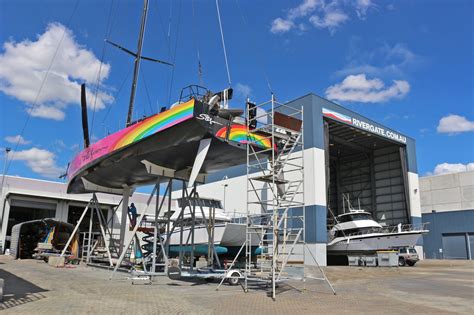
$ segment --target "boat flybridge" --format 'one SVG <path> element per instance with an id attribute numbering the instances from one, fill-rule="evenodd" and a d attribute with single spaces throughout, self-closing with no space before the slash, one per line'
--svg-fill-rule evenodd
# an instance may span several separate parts
<path id="1" fill-rule="evenodd" d="M 372 253 L 379 250 L 395 249 L 401 247 L 417 245 L 416 244 L 421 235 L 430 232 L 424 228 L 424 224 L 417 226 L 411 224 L 399 225 L 388 227 L 384 227 L 375 221 L 372 217 L 371 213 L 363 210 L 358 210 L 350 209 L 349 212 L 339 215 L 335 217 L 335 225 L 329 230 L 329 242 L 327 246 L 328 255 L 339 255 L 365 253 Z"/>

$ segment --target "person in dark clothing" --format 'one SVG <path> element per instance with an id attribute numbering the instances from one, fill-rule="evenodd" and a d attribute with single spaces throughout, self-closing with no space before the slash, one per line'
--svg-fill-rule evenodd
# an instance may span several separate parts
<path id="1" fill-rule="evenodd" d="M 131 204 L 128 208 L 128 212 L 130 216 L 130 220 L 132 228 L 135 227 L 136 223 L 137 215 L 137 210 L 134 204 L 135 203 L 131 203 Z"/>

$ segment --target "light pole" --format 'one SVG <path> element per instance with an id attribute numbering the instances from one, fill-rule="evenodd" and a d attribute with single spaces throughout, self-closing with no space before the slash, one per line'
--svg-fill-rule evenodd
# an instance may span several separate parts
<path id="1" fill-rule="evenodd" d="M 228 186 L 228 184 L 226 183 L 222 185 L 224 188 L 224 192 L 223 205 L 224 211 L 225 213 L 226 205 L 226 189 Z M 228 179 L 227 175 L 225 175 L 222 179 L 222 180 L 226 180 Z"/>
<path id="2" fill-rule="evenodd" d="M 223 187 L 224 185 L 224 203 L 223 201 L 224 210 L 225 212 L 226 206 L 226 189 L 228 186 L 228 184 L 224 184 Z"/>
<path id="3" fill-rule="evenodd" d="M 6 174 L 6 171 L 8 159 L 8 155 L 11 150 L 11 148 L 7 147 L 5 149 L 4 169 L 3 170 L 2 182 L 0 188 L 0 197 L 2 196 L 3 192 L 3 187 Z"/>
<path id="4" fill-rule="evenodd" d="M 2 181 L 0 187 L 0 205 L 2 210 L 1 213 L 1 222 L 5 221 L 4 218 L 4 206 L 5 204 L 3 196 L 3 190 L 5 179 L 8 161 L 8 155 L 12 148 L 6 147 L 5 150 L 4 168 L 3 170 Z M 2 240 L 1 248 L 0 249 L 0 253 L 2 253 L 3 255 L 4 245 L 4 240 Z M 3 235 L 3 224 L 0 223 L 0 231 L 2 231 L 1 235 L 2 233 Z"/>

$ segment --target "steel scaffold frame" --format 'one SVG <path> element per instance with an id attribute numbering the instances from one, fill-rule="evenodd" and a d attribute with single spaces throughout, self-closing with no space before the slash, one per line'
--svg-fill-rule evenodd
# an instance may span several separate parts
<path id="1" fill-rule="evenodd" d="M 304 147 L 303 136 L 303 109 L 296 109 L 277 102 L 272 94 L 272 99 L 267 102 L 247 108 L 247 130 L 258 131 L 271 141 L 270 156 L 268 150 L 258 150 L 248 140 L 247 149 L 247 233 L 245 276 L 244 289 L 248 291 L 249 280 L 255 280 L 270 281 L 272 289 L 272 298 L 275 299 L 277 283 L 282 279 L 282 274 L 298 242 L 305 244 L 304 233 L 304 165 L 302 154 L 294 154 L 298 151 L 303 152 Z M 300 130 L 290 130 L 275 124 L 275 114 L 277 110 L 301 122 Z M 260 259 L 253 253 L 255 247 L 252 241 L 259 240 L 258 248 Z M 261 214 L 258 218 L 252 214 L 257 206 L 260 210 Z M 300 208 L 301 214 L 297 214 L 294 208 Z M 304 249 L 301 257 L 304 263 Z"/>
<path id="2" fill-rule="evenodd" d="M 215 265 L 221 268 L 221 263 L 216 251 L 213 240 L 214 220 L 215 214 L 209 213 L 207 217 L 203 210 L 204 205 L 197 190 L 197 182 L 191 187 L 187 186 L 188 181 L 182 178 L 178 179 L 169 176 L 157 175 L 156 183 L 141 213 L 137 216 L 135 224 L 123 241 L 123 250 L 120 250 L 113 245 L 112 226 L 109 230 L 109 222 L 102 215 L 96 193 L 92 193 L 92 198 L 85 207 L 60 257 L 64 256 L 69 245 L 88 211 L 91 211 L 88 232 L 84 232 L 85 238 L 83 244 L 87 246 L 83 250 L 84 255 L 83 259 L 87 265 L 99 265 L 91 262 L 96 257 L 92 255 L 99 241 L 93 236 L 98 233 L 92 232 L 93 218 L 96 212 L 99 221 L 101 236 L 107 252 L 108 268 L 112 269 L 109 279 L 112 279 L 115 273 L 121 266 L 123 261 L 127 259 L 130 251 L 136 245 L 142 252 L 142 248 L 138 232 L 146 234 L 148 239 L 144 242 L 152 243 L 152 250 L 147 257 L 142 256 L 141 262 L 133 265 L 143 265 L 143 271 L 132 271 L 132 280 L 146 277 L 151 281 L 151 277 L 161 275 L 166 276 L 170 263 L 169 253 L 171 234 L 176 231 L 180 236 L 178 266 L 192 272 L 196 269 L 194 266 L 196 245 L 194 241 L 194 228 L 190 229 L 187 237 L 183 237 L 184 223 L 184 212 L 188 207 L 193 227 L 197 224 L 204 224 L 210 241 L 208 245 L 208 267 Z M 175 180 L 182 182 L 182 204 L 176 209 L 172 209 L 172 188 Z M 178 224 L 172 224 L 171 211 L 178 211 Z M 156 199 L 154 207 L 154 217 L 152 221 L 146 219 L 150 214 L 155 195 Z M 163 182 L 167 185 L 162 199 L 159 198 L 160 186 Z M 111 251 L 112 247 L 118 261 L 113 262 Z M 119 224 L 128 226 L 128 221 L 132 221 L 129 214 L 126 221 Z M 200 211 L 202 217 L 197 222 L 196 211 Z M 123 200 L 122 199 L 112 215 L 112 219 Z M 191 247 L 190 253 L 184 248 Z"/>
<path id="3" fill-rule="evenodd" d="M 195 259 L 194 257 L 196 245 L 194 242 L 194 227 L 190 231 L 185 239 L 183 232 L 185 228 L 184 223 L 184 214 L 187 207 L 191 215 L 191 223 L 193 227 L 197 224 L 195 215 L 197 210 L 201 212 L 202 218 L 200 219 L 206 227 L 209 239 L 214 228 L 212 220 L 208 220 L 204 213 L 203 204 L 197 191 L 197 184 L 195 183 L 192 188 L 187 188 L 187 181 L 183 180 L 177 180 L 182 182 L 182 204 L 178 208 L 179 213 L 177 223 L 171 226 L 171 190 L 175 179 L 164 176 L 158 178 L 157 183 L 147 202 L 147 206 L 143 213 L 137 219 L 136 224 L 131 234 L 125 242 L 125 247 L 129 248 L 137 234 L 142 226 L 143 221 L 147 214 L 153 196 L 156 191 L 157 197 L 155 211 L 153 238 L 153 251 L 151 254 L 151 266 L 147 271 L 145 260 L 143 262 L 144 268 L 144 272 L 136 272 L 137 277 L 149 277 L 167 274 L 170 263 L 169 251 L 171 236 L 175 230 L 179 232 L 180 240 L 178 247 L 180 247 L 177 265 L 181 269 L 189 270 L 191 272 L 195 271 L 194 263 Z M 159 202 L 158 196 L 160 179 L 164 179 L 168 182 L 166 188 L 164 196 L 168 195 L 168 211 L 164 217 L 161 210 L 164 208 L 164 198 Z M 208 253 L 213 256 L 208 262 L 215 262 L 220 268 L 221 264 L 216 252 L 214 242 L 208 244 Z M 110 276 L 111 280 L 125 257 L 125 250 L 119 258 L 117 263 Z M 164 272 L 157 272 L 155 267 L 164 267 Z M 188 245 L 191 249 L 190 253 L 185 249 Z M 189 261 L 186 261 L 185 257 L 189 257 Z M 165 237 L 165 241 L 161 240 Z"/>
<path id="4" fill-rule="evenodd" d="M 307 275 L 305 264 L 305 256 L 308 249 L 312 259 L 322 274 L 322 278 L 310 278 L 326 281 L 335 295 L 334 289 L 306 244 L 305 231 L 304 162 L 304 116 L 303 107 L 297 108 L 277 102 L 272 94 L 271 100 L 258 105 L 248 103 L 246 115 L 247 128 L 248 132 L 247 151 L 247 225 L 245 252 L 244 292 L 248 292 L 251 281 L 271 283 L 271 295 L 274 300 L 276 296 L 277 283 L 292 279 L 302 280 L 305 287 Z M 271 149 L 258 149 L 252 144 L 250 131 L 265 135 L 265 139 L 269 139 L 272 145 Z M 302 275 L 295 274 L 297 267 L 293 265 L 293 271 L 284 271 L 291 261 L 302 265 Z M 260 210 L 259 216 L 253 213 L 256 207 Z M 293 120 L 293 127 L 288 126 L 288 120 Z M 258 249 L 254 251 L 256 239 L 258 242 Z M 294 253 L 297 248 L 300 252 Z"/>

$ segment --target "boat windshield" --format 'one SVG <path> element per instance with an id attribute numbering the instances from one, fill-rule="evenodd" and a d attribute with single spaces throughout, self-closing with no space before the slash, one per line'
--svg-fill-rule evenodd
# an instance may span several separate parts
<path id="1" fill-rule="evenodd" d="M 360 235 L 374 233 L 381 233 L 382 229 L 378 227 L 366 227 L 364 228 L 358 228 L 342 230 L 337 230 L 335 233 L 334 237 L 343 237 L 356 235 Z"/>
<path id="2" fill-rule="evenodd" d="M 359 213 L 355 214 L 350 214 L 341 216 L 338 218 L 338 222 L 341 223 L 353 221 L 364 220 L 372 220 L 372 218 L 370 214 L 366 213 Z"/>

